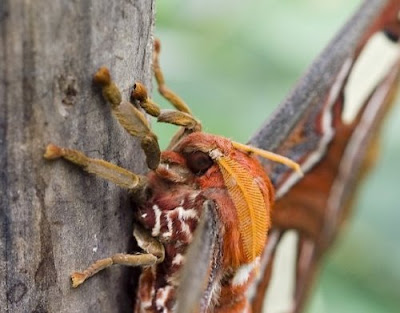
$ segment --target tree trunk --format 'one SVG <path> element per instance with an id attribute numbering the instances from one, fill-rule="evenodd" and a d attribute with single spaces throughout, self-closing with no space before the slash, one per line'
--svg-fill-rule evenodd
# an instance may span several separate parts
<path id="1" fill-rule="evenodd" d="M 150 86 L 150 58 L 152 50 L 151 33 L 153 22 L 153 1 L 143 0 L 112 1 L 2 0 L 0 4 L 0 69 L 1 73 L 0 94 L 0 306 L 0 312 L 131 312 L 133 303 L 132 276 L 134 270 L 121 267 L 116 267 L 99 274 L 75 290 L 71 288 L 69 274 L 75 270 L 82 270 L 95 260 L 119 252 L 132 251 L 132 209 L 126 192 L 111 184 L 86 174 L 79 169 L 64 162 L 46 162 L 42 157 L 46 144 L 52 143 L 81 150 L 92 157 L 105 159 L 138 173 L 143 173 L 146 169 L 142 152 L 136 139 L 129 137 L 111 116 L 109 108 L 101 96 L 100 89 L 92 85 L 92 76 L 101 65 L 109 67 L 114 79 L 123 91 L 123 96 L 128 99 L 130 87 L 136 79 Z"/>

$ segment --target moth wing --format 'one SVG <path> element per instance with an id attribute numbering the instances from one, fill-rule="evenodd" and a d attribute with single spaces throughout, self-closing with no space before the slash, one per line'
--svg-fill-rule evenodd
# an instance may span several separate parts
<path id="1" fill-rule="evenodd" d="M 262 312 L 263 307 L 268 308 L 267 312 L 300 312 L 318 269 L 321 258 L 330 246 L 342 224 L 349 214 L 357 183 L 374 161 L 377 133 L 390 104 L 398 78 L 400 59 L 398 39 L 400 35 L 400 24 L 398 20 L 399 1 L 373 1 L 366 1 L 315 62 L 273 116 L 250 141 L 251 145 L 278 153 L 297 161 L 306 175 L 302 178 L 284 167 L 267 161 L 263 163 L 276 189 L 277 198 L 272 218 L 273 227 L 262 260 L 263 268 L 253 288 L 255 292 L 249 295 L 253 305 L 253 312 Z M 273 291 L 275 270 L 283 262 L 291 267 L 282 271 L 292 273 L 285 286 L 279 286 L 281 294 L 287 294 L 280 304 L 270 306 Z M 360 73 L 359 67 L 366 66 L 361 64 L 373 45 L 381 47 L 386 42 L 390 44 L 384 47 L 372 62 L 384 61 L 381 65 L 375 67 L 378 73 L 372 82 L 364 79 L 370 75 Z M 288 262 L 280 246 L 284 242 L 292 242 L 288 246 L 293 263 Z M 293 239 L 286 240 L 289 231 L 295 234 Z"/>
<path id="2" fill-rule="evenodd" d="M 206 201 L 203 206 L 203 210 L 200 221 L 194 234 L 194 238 L 187 251 L 185 263 L 181 275 L 177 298 L 177 313 L 205 312 L 210 302 L 216 283 L 216 279 L 221 268 L 221 263 L 222 239 L 220 235 L 219 219 L 216 212 L 215 203 L 212 201 Z"/>

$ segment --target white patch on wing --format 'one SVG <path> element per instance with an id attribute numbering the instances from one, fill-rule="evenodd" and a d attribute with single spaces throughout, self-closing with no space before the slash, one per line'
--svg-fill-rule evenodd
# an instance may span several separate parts
<path id="1" fill-rule="evenodd" d="M 323 234 L 324 238 L 330 238 L 332 235 L 338 222 L 337 220 L 340 215 L 338 212 L 342 207 L 343 196 L 346 192 L 348 175 L 353 171 L 354 161 L 362 150 L 365 144 L 365 140 L 371 128 L 371 125 L 374 125 L 375 118 L 382 110 L 381 104 L 389 94 L 391 87 L 394 82 L 396 73 L 392 71 L 391 75 L 388 78 L 388 83 L 380 85 L 373 94 L 367 105 L 365 110 L 362 115 L 361 120 L 355 129 L 345 149 L 335 180 L 331 189 L 327 204 L 326 220 L 330 222 L 326 224 L 323 230 Z"/>
<path id="2" fill-rule="evenodd" d="M 153 208 L 152 206 L 155 216 L 155 224 L 152 230 L 152 236 L 154 237 L 159 235 L 160 234 L 161 224 L 161 212 L 158 206 L 157 205 L 153 205 Z"/>
<path id="3" fill-rule="evenodd" d="M 258 256 L 253 262 L 240 266 L 236 272 L 232 282 L 233 287 L 234 286 L 239 286 L 245 284 L 248 280 L 252 272 L 255 268 L 259 266 L 260 259 Z"/>
<path id="4" fill-rule="evenodd" d="M 291 312 L 294 304 L 294 296 L 296 281 L 296 267 L 297 255 L 298 233 L 292 230 L 285 232 L 277 248 L 270 282 L 263 308 L 263 312 L 274 313 Z"/>
<path id="5" fill-rule="evenodd" d="M 352 123 L 368 98 L 369 98 L 372 92 L 382 80 L 387 75 L 391 68 L 398 59 L 400 54 L 400 45 L 388 39 L 384 33 L 380 32 L 373 35 L 369 40 L 354 64 L 346 86 L 344 90 L 344 109 L 342 115 L 343 122 L 348 124 Z"/>

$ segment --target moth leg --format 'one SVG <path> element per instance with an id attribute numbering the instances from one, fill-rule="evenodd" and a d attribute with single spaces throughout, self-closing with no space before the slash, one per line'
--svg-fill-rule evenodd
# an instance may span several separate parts
<path id="1" fill-rule="evenodd" d="M 137 102 L 147 113 L 157 118 L 157 121 L 160 122 L 167 123 L 183 127 L 191 132 L 201 130 L 201 123 L 196 119 L 189 113 L 181 111 L 172 110 L 160 109 L 156 103 L 150 98 L 148 96 L 147 90 L 145 86 L 139 82 L 136 82 L 131 96 L 133 101 Z"/>
<path id="2" fill-rule="evenodd" d="M 51 160 L 62 158 L 83 168 L 83 170 L 101 177 L 131 191 L 137 191 L 145 187 L 146 182 L 146 178 L 143 176 L 135 174 L 127 170 L 106 161 L 98 159 L 93 159 L 88 157 L 79 151 L 71 149 L 59 147 L 50 143 L 45 150 L 44 159 Z"/>
<path id="3" fill-rule="evenodd" d="M 137 242 L 139 247 L 144 250 L 144 251 L 157 257 L 158 263 L 163 261 L 165 256 L 164 246 L 147 231 L 142 227 L 139 225 L 135 225 L 134 228 L 133 235 Z"/>
<path id="4" fill-rule="evenodd" d="M 201 131 L 201 123 L 193 116 L 191 111 L 187 104 L 175 93 L 166 86 L 164 77 L 159 63 L 160 45 L 160 41 L 156 38 L 154 42 L 153 63 L 153 71 L 158 86 L 158 90 L 160 94 L 174 106 L 176 110 L 162 110 L 148 97 L 146 88 L 140 83 L 135 83 L 133 92 L 132 93 L 132 100 L 137 101 L 142 108 L 149 114 L 157 118 L 158 123 L 159 122 L 167 123 L 183 127 L 174 137 L 171 142 L 170 147 L 172 146 L 183 137 L 195 131 Z"/>
<path id="5" fill-rule="evenodd" d="M 158 90 L 160 94 L 174 106 L 178 111 L 186 113 L 192 115 L 191 111 L 186 103 L 175 93 L 166 86 L 164 76 L 162 72 L 161 68 L 159 64 L 159 57 L 161 46 L 159 39 L 154 40 L 153 63 L 153 70 L 156 81 L 158 86 Z"/>
<path id="6" fill-rule="evenodd" d="M 143 113 L 130 103 L 130 102 L 122 100 L 121 94 L 118 88 L 111 78 L 109 71 L 106 67 L 101 67 L 94 76 L 94 82 L 101 86 L 104 98 L 111 104 L 111 109 L 114 116 L 130 135 L 141 138 L 141 145 L 146 155 L 146 159 L 148 167 L 153 170 L 157 168 L 160 161 L 160 149 L 158 143 L 157 136 L 151 131 L 150 126 Z M 152 108 L 148 108 L 148 112 L 157 115 L 160 111 L 157 105 L 153 103 Z M 147 98 L 147 90 L 146 92 L 146 100 Z"/>
<path id="7" fill-rule="evenodd" d="M 87 269 L 81 272 L 73 272 L 71 275 L 72 282 L 72 286 L 75 288 L 82 284 L 84 281 L 93 276 L 100 271 L 112 265 L 117 264 L 128 266 L 149 266 L 153 265 L 157 263 L 157 257 L 151 254 L 140 254 L 136 255 L 128 254 L 123 254 L 119 253 L 121 254 L 116 254 L 108 258 L 98 260 L 87 268 Z"/>
<path id="8" fill-rule="evenodd" d="M 72 284 L 73 288 L 77 287 L 86 280 L 102 270 L 112 265 L 117 264 L 128 266 L 149 266 L 154 265 L 163 261 L 165 254 L 164 246 L 147 232 L 140 226 L 136 224 L 133 234 L 136 239 L 138 244 L 146 253 L 133 255 L 131 254 L 116 254 L 108 258 L 98 260 L 87 268 L 87 269 L 81 272 L 75 272 L 71 274 Z"/>

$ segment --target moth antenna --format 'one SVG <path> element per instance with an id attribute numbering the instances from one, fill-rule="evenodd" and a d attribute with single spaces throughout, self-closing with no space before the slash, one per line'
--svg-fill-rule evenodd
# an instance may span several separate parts
<path id="1" fill-rule="evenodd" d="M 184 101 L 183 99 L 178 96 L 175 92 L 168 88 L 165 82 L 164 76 L 159 63 L 159 58 L 161 47 L 160 39 L 155 39 L 154 43 L 153 58 L 153 70 L 156 81 L 158 86 L 158 90 L 160 94 L 174 106 L 178 111 L 188 113 L 186 114 L 193 115 L 188 105 Z"/>
<path id="2" fill-rule="evenodd" d="M 232 145 L 236 148 L 243 151 L 256 154 L 257 155 L 275 162 L 283 164 L 294 170 L 302 176 L 304 175 L 299 164 L 296 162 L 288 158 L 278 154 L 268 151 L 247 145 L 232 141 Z"/>

